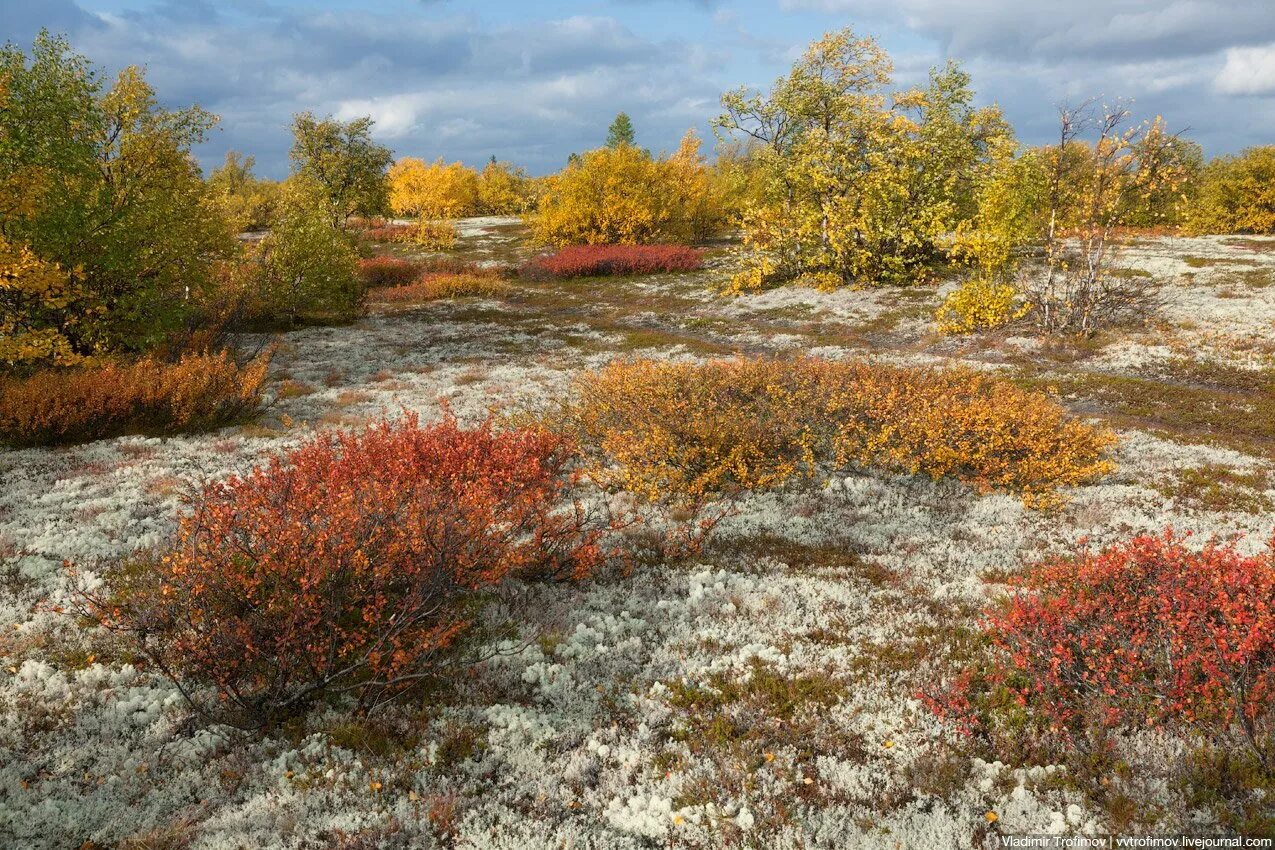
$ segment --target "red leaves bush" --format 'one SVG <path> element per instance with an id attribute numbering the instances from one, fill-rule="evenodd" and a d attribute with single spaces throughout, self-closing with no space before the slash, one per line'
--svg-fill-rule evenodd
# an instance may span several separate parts
<path id="1" fill-rule="evenodd" d="M 690 247 L 672 245 L 578 245 L 564 248 L 555 254 L 531 260 L 524 270 L 532 276 L 544 276 L 560 278 L 618 275 L 634 275 L 693 271 L 703 267 L 703 253 Z"/>
<path id="2" fill-rule="evenodd" d="M 325 694 L 352 693 L 367 710 L 441 673 L 441 664 L 456 660 L 462 637 L 478 622 L 480 599 L 507 578 L 581 578 L 601 560 L 598 536 L 578 504 L 568 499 L 570 446 L 560 438 L 542 430 L 495 431 L 489 424 L 467 431 L 450 419 L 424 427 L 410 416 L 399 423 L 382 422 L 359 434 L 318 437 L 246 476 L 208 485 L 181 519 L 175 545 L 163 555 L 120 564 L 106 571 L 106 594 L 80 590 L 83 612 L 107 627 L 133 634 L 144 656 L 177 682 L 195 705 L 217 719 L 247 727 L 264 725 L 297 713 Z M 199 684 L 215 688 L 219 700 L 201 700 Z"/>
<path id="3" fill-rule="evenodd" d="M 420 264 L 412 261 L 390 257 L 375 257 L 360 260 L 358 266 L 358 275 L 365 287 L 370 288 L 405 285 L 414 282 L 420 275 L 422 270 Z"/>
<path id="4" fill-rule="evenodd" d="M 987 612 L 984 628 L 992 652 L 983 670 L 966 670 L 952 691 L 932 704 L 939 710 L 976 729 L 997 722 L 995 706 L 1006 696 L 1030 718 L 1072 740 L 1114 727 L 1137 728 L 1149 723 L 1179 722 L 1198 729 L 1215 741 L 1236 734 L 1271 768 L 1275 714 L 1275 558 L 1270 550 L 1253 558 L 1213 542 L 1196 552 L 1171 532 L 1161 536 L 1142 536 L 1095 554 L 1040 564 L 1012 582 L 1016 592 L 1003 604 Z"/>
<path id="5" fill-rule="evenodd" d="M 375 242 L 398 242 L 405 243 L 414 241 L 419 231 L 418 225 L 408 224 L 381 223 L 361 230 L 359 235 L 364 239 Z"/>

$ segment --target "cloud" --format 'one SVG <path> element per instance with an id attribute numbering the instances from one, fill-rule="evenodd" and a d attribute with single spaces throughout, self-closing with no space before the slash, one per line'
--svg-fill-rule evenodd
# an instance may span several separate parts
<path id="1" fill-rule="evenodd" d="M 902 28 L 933 43 L 932 62 L 949 55 L 965 62 L 983 99 L 999 102 L 1023 139 L 1034 144 L 1051 139 L 1056 105 L 1096 97 L 1129 101 L 1140 118 L 1162 114 L 1173 128 L 1191 127 L 1189 135 L 1211 152 L 1231 151 L 1250 144 L 1269 143 L 1275 135 L 1275 100 L 1261 99 L 1275 93 L 1275 17 L 1267 0 L 1073 0 L 1065 5 L 1049 0 L 961 0 L 780 0 L 786 10 L 854 15 L 857 30 Z"/>
<path id="2" fill-rule="evenodd" d="M 144 64 L 162 102 L 171 108 L 196 103 L 222 116 L 221 130 L 198 152 L 206 167 L 219 161 L 227 147 L 253 153 L 265 174 L 286 173 L 291 114 L 304 110 L 347 117 L 368 114 L 377 120 L 376 135 L 400 154 L 480 163 L 493 154 L 542 173 L 559 168 L 569 153 L 598 145 L 617 110 L 633 116 L 641 145 L 670 148 L 689 126 L 705 127 L 717 111 L 720 92 L 743 83 L 764 84 L 783 73 L 808 41 L 852 18 L 862 32 L 884 32 L 903 86 L 921 80 L 927 67 L 950 55 L 965 60 L 983 101 L 998 100 L 1026 142 L 1048 141 L 1056 103 L 1095 95 L 1135 98 L 1139 114 L 1163 113 L 1174 128 L 1189 125 L 1210 152 L 1230 151 L 1275 138 L 1275 16 L 1268 13 L 1269 0 L 1074 0 L 1063 12 L 1053 0 L 775 0 L 770 5 L 701 3 L 697 0 L 614 0 L 589 4 L 590 13 L 552 17 L 539 6 L 496 0 L 481 5 L 423 1 L 416 5 L 292 0 L 79 0 L 1 0 L 0 37 L 27 44 L 41 25 L 69 34 L 75 48 L 112 72 L 128 64 Z"/>
<path id="3" fill-rule="evenodd" d="M 76 50 L 110 70 L 141 62 L 165 106 L 198 104 L 222 116 L 221 129 L 199 152 L 206 167 L 217 163 L 228 147 L 255 154 L 262 170 L 279 177 L 286 171 L 291 114 L 304 110 L 344 117 L 369 114 L 377 121 L 376 136 L 401 154 L 481 162 L 493 154 L 542 172 L 559 169 L 569 152 L 599 145 L 612 116 L 622 108 L 634 117 L 641 142 L 657 149 L 674 144 L 686 128 L 710 118 L 720 85 L 698 72 L 706 60 L 701 46 L 676 39 L 656 40 L 640 36 L 612 17 L 579 15 L 517 25 L 488 25 L 472 15 L 450 13 L 445 6 L 427 6 L 415 15 L 385 14 L 358 8 L 331 8 L 317 13 L 300 7 L 251 3 L 168 2 L 122 13 L 92 14 L 64 0 L 54 7 Z M 0 37 L 29 42 L 28 29 L 45 18 L 42 5 L 16 0 L 26 12 L 0 21 Z"/>
<path id="4" fill-rule="evenodd" d="M 1032 58 L 1103 57 L 1126 61 L 1149 58 L 1195 56 L 1238 45 L 1264 42 L 1275 38 L 1275 19 L 1268 0 L 1080 0 L 1060 4 L 1051 0 L 965 0 L 959 3 L 946 0 L 782 0 L 783 7 L 855 14 L 898 21 L 914 31 L 935 38 L 953 56 L 997 55 L 1003 58 Z"/>
<path id="5" fill-rule="evenodd" d="M 1225 64 L 1214 79 L 1214 85 L 1220 93 L 1236 95 L 1266 95 L 1275 94 L 1275 43 L 1259 47 L 1249 47 L 1231 48 L 1226 51 Z"/>

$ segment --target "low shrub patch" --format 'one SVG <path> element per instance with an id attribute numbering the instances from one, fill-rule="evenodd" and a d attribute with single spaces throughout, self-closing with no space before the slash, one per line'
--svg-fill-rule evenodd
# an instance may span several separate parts
<path id="1" fill-rule="evenodd" d="M 359 235 L 364 239 L 375 242 L 396 243 L 408 243 L 416 240 L 418 229 L 417 225 L 405 224 L 384 223 L 369 227 L 360 231 Z"/>
<path id="2" fill-rule="evenodd" d="M 619 275 L 634 275 L 694 271 L 703 267 L 703 253 L 691 247 L 672 245 L 577 245 L 567 247 L 554 254 L 531 260 L 524 269 L 531 276 L 543 276 L 561 278 Z"/>
<path id="3" fill-rule="evenodd" d="M 1256 556 L 1243 556 L 1232 546 L 1210 542 L 1200 550 L 1188 548 L 1185 538 L 1168 532 L 1160 536 L 1144 535 L 1117 546 L 1041 563 L 1010 579 L 1011 596 L 984 612 L 982 649 L 946 689 L 936 695 L 921 695 L 937 713 L 1000 748 L 1022 750 L 1024 737 L 1061 743 L 1065 749 L 1091 759 L 1095 753 L 1112 754 L 1117 738 L 1112 734 L 1166 725 L 1201 735 L 1207 748 L 1227 751 L 1233 767 L 1248 763 L 1264 785 L 1275 783 L 1275 559 L 1270 548 Z M 1228 792 L 1240 803 L 1247 792 L 1233 785 Z M 1275 828 L 1267 802 L 1265 829 Z"/>
<path id="4" fill-rule="evenodd" d="M 359 260 L 358 275 L 366 287 L 373 288 L 410 284 L 422 274 L 421 264 L 413 261 L 391 257 L 375 257 Z"/>
<path id="5" fill-rule="evenodd" d="M 468 296 L 495 297 L 505 294 L 510 290 L 509 284 L 496 274 L 469 272 L 457 273 L 440 272 L 423 274 L 413 282 L 406 285 L 389 287 L 378 290 L 373 294 L 375 300 L 386 303 L 417 303 L 445 298 Z"/>
<path id="6" fill-rule="evenodd" d="M 814 476 L 821 469 L 854 465 L 965 481 L 980 490 L 1002 489 L 1019 492 L 1029 504 L 1042 505 L 1057 501 L 1057 488 L 1091 481 L 1113 469 L 1105 454 L 1116 438 L 1108 432 L 1072 418 L 1047 396 L 1019 389 L 1006 381 L 967 370 L 920 369 L 817 359 L 739 359 L 674 364 L 640 359 L 617 362 L 577 380 L 574 396 L 557 415 L 558 425 L 586 447 L 591 471 L 607 485 L 627 489 L 650 501 L 677 501 L 694 506 L 749 490 L 775 488 L 794 478 Z"/>
<path id="7" fill-rule="evenodd" d="M 479 623 L 479 604 L 506 578 L 581 578 L 601 561 L 599 539 L 581 506 L 568 498 L 570 444 L 544 430 L 461 429 L 453 419 L 422 427 L 411 415 L 396 423 L 381 422 L 360 433 L 320 436 L 246 475 L 206 486 L 181 518 L 173 547 L 160 555 L 138 557 L 106 568 L 104 591 L 79 590 L 81 612 L 104 626 L 132 635 L 140 652 L 181 687 L 193 704 L 211 717 L 245 727 L 262 726 L 295 714 L 326 695 L 350 694 L 367 710 L 443 674 L 445 665 L 462 662 L 462 638 Z M 209 685 L 217 698 L 202 696 Z"/>
<path id="8" fill-rule="evenodd" d="M 237 421 L 258 408 L 270 358 L 267 353 L 241 366 L 225 352 L 213 354 L 188 354 L 173 364 L 146 357 L 132 363 L 110 363 L 102 366 L 69 370 L 49 370 L 26 377 L 0 381 L 0 441 L 19 446 L 65 444 L 90 441 L 129 433 L 164 434 L 207 430 Z"/>

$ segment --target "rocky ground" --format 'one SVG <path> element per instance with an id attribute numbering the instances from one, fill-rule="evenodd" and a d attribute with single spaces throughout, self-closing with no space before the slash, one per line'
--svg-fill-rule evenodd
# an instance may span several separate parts
<path id="1" fill-rule="evenodd" d="M 1123 824 L 1111 803 L 1085 794 L 1061 764 L 990 764 L 953 737 L 914 697 L 931 679 L 948 635 L 969 627 L 1004 577 L 1039 557 L 1169 527 L 1232 539 L 1253 551 L 1270 535 L 1275 487 L 1275 238 L 1140 239 L 1121 255 L 1122 266 L 1157 283 L 1161 302 L 1151 323 L 1079 343 L 1043 343 L 1025 327 L 966 339 L 938 336 L 931 317 L 949 287 L 827 292 L 788 288 L 730 300 L 714 292 L 733 262 L 731 245 L 713 246 L 708 269 L 694 274 L 564 282 L 516 282 L 509 297 L 374 312 L 355 325 L 286 334 L 273 363 L 271 406 L 257 423 L 170 440 L 128 437 L 64 449 L 0 452 L 0 847 L 290 848 L 451 846 L 468 848 L 787 847 L 969 847 L 993 832 L 1205 829 L 1211 816 L 1173 779 L 1189 742 L 1149 731 L 1130 742 L 1131 764 L 1112 782 L 1136 805 Z M 323 712 L 264 737 L 193 724 L 177 692 L 66 618 L 34 607 L 64 590 L 63 560 L 87 563 L 165 541 L 185 487 L 244 469 L 314 433 L 412 409 L 434 419 L 444 399 L 463 420 L 546 403 L 566 392 L 573 374 L 623 355 L 694 358 L 778 350 L 917 363 L 959 361 L 1056 390 L 1076 412 L 1106 420 L 1119 431 L 1118 473 L 1074 492 L 1060 511 L 1030 511 L 1011 495 L 980 496 L 958 485 L 858 473 L 809 488 L 750 497 L 700 557 L 574 586 L 528 589 L 522 637 L 455 687 L 363 721 Z M 521 225 L 505 218 L 464 222 L 459 251 L 477 260 L 507 261 L 526 255 Z"/>

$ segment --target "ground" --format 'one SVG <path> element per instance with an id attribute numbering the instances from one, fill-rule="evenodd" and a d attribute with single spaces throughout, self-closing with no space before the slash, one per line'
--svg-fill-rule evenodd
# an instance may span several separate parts
<path id="1" fill-rule="evenodd" d="M 1188 742 L 1150 731 L 1137 736 L 1101 800 L 1056 765 L 984 762 L 915 698 L 1006 577 L 1036 558 L 1172 527 L 1258 549 L 1270 534 L 1275 448 L 1275 238 L 1140 239 L 1120 256 L 1127 273 L 1154 277 L 1163 301 L 1144 330 L 1108 332 L 1089 342 L 1042 343 L 1024 329 L 967 338 L 937 336 L 931 316 L 950 286 L 821 293 L 792 287 L 734 299 L 715 294 L 734 260 L 731 244 L 710 246 L 708 269 L 689 275 L 518 284 L 504 300 L 464 299 L 371 314 L 353 326 L 301 330 L 284 336 L 273 365 L 271 406 L 257 423 L 172 440 L 128 437 L 64 449 L 0 452 L 0 847 L 287 848 L 449 846 L 469 848 L 784 847 L 970 847 L 992 832 L 1204 829 L 1211 816 L 1176 782 Z M 1010 495 L 980 496 L 956 484 L 856 473 L 810 487 L 749 498 L 700 557 L 571 586 L 527 588 L 519 610 L 523 636 L 454 686 L 364 720 L 324 712 L 263 737 L 193 723 L 173 686 L 128 664 L 127 653 L 35 603 L 63 592 L 65 558 L 85 564 L 165 541 L 185 487 L 243 469 L 312 433 L 410 409 L 435 419 L 444 399 L 462 419 L 550 403 L 565 392 L 573 374 L 622 355 L 693 358 L 780 350 L 915 363 L 958 361 L 1056 391 L 1076 413 L 1105 420 L 1119 430 L 1118 473 L 1070 493 L 1063 509 L 1034 512 Z M 527 254 L 522 226 L 505 218 L 463 222 L 460 254 L 505 262 Z"/>

